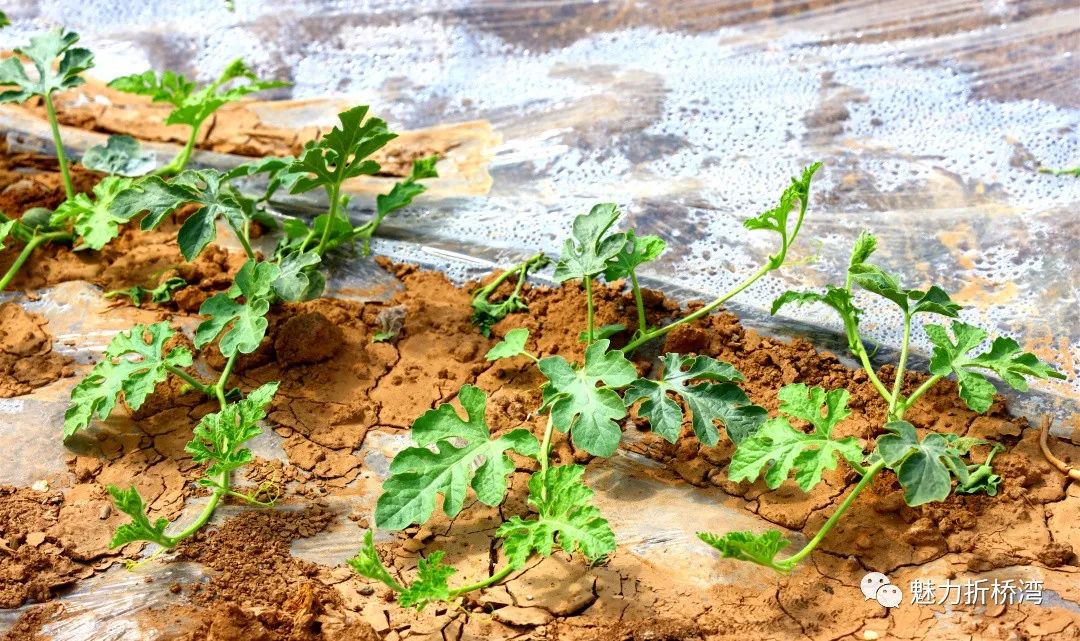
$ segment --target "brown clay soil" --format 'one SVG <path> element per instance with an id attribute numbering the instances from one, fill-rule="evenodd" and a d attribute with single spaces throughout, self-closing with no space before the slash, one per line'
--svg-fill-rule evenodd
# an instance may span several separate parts
<path id="1" fill-rule="evenodd" d="M 488 422 L 497 433 L 526 424 L 539 434 L 540 375 L 526 358 L 489 364 L 483 355 L 509 329 L 528 326 L 533 353 L 579 358 L 585 299 L 579 287 L 526 287 L 529 312 L 509 316 L 485 339 L 469 321 L 469 287 L 456 287 L 442 274 L 379 260 L 402 283 L 386 303 L 324 299 L 274 308 L 264 344 L 238 364 L 236 383 L 247 389 L 271 379 L 282 383 L 267 421 L 280 439 L 287 461 L 258 460 L 241 474 L 252 483 L 269 481 L 285 489 L 282 505 L 273 511 L 229 507 L 238 514 L 199 533 L 157 564 L 192 562 L 208 568 L 209 580 L 171 584 L 177 603 L 142 612 L 143 629 L 175 640 L 528 639 L 606 640 L 955 638 L 960 639 L 1059 639 L 1080 637 L 1080 615 L 1064 601 L 981 607 L 907 605 L 889 610 L 863 598 L 857 582 L 868 569 L 887 573 L 899 586 L 925 576 L 1038 576 L 1065 601 L 1080 601 L 1076 552 L 1080 547 L 1080 490 L 1039 455 L 1036 432 L 1025 419 L 1011 418 L 1000 401 L 983 417 L 964 408 L 952 383 L 943 382 L 907 415 L 918 430 L 973 435 L 1009 446 L 994 464 L 1005 480 L 999 496 L 955 496 L 940 504 L 908 508 L 892 475 L 881 475 L 812 557 L 786 578 L 715 558 L 717 575 L 733 577 L 729 584 L 695 588 L 623 547 L 605 564 L 592 568 L 564 554 L 533 563 L 503 584 L 465 598 L 459 606 L 431 606 L 420 614 L 397 607 L 387 588 L 353 574 L 345 564 L 330 566 L 299 559 L 290 551 L 294 542 L 340 527 L 359 544 L 368 517 L 339 507 L 363 489 L 361 447 L 372 434 L 403 434 L 415 418 L 438 403 L 451 401 L 462 383 L 475 384 L 489 392 Z M 68 459 L 65 471 L 38 488 L 0 487 L 0 608 L 33 604 L 3 640 L 36 639 L 45 624 L 65 615 L 64 590 L 142 551 L 136 543 L 111 552 L 107 547 L 112 531 L 127 518 L 111 508 L 105 486 L 135 483 L 155 516 L 178 517 L 186 501 L 205 493 L 194 485 L 200 469 L 183 450 L 196 420 L 216 407 L 168 382 L 129 420 L 83 434 Z M 863 375 L 805 341 L 779 341 L 746 329 L 730 314 L 720 312 L 670 334 L 661 350 L 710 355 L 733 363 L 747 378 L 746 389 L 755 402 L 775 411 L 777 390 L 787 382 L 849 389 L 853 414 L 841 431 L 868 440 L 879 434 L 886 409 Z M 666 464 L 646 473 L 670 487 L 711 486 L 725 492 L 724 506 L 811 536 L 850 490 L 855 478 L 841 468 L 807 496 L 788 481 L 777 490 L 727 479 L 731 443 L 705 448 L 689 437 L 668 445 L 632 418 L 626 422 L 626 448 Z M 112 288 L 175 269 L 192 283 L 171 303 L 149 310 L 161 319 L 190 317 L 203 298 L 224 288 L 241 258 L 214 248 L 194 265 L 183 265 L 170 234 L 184 212 L 159 233 L 128 231 L 104 253 L 84 255 L 61 247 L 38 253 L 18 284 L 29 289 L 79 277 Z M 490 573 L 499 555 L 490 535 L 501 519 L 527 512 L 524 483 L 531 463 L 520 458 L 507 501 L 499 510 L 473 504 L 453 521 L 442 516 L 379 545 L 385 561 L 404 576 L 412 576 L 419 556 L 444 549 L 465 582 Z M 2 372 L 29 389 L 41 382 L 18 374 L 24 358 L 43 359 L 66 373 L 75 366 L 52 355 L 43 322 L 12 304 L 1 307 L 0 353 L 17 356 Z M 0 173 L 0 203 L 14 202 L 31 192 L 46 195 L 23 202 L 47 202 L 58 190 L 48 176 L 28 178 L 9 167 Z M 633 325 L 633 301 L 619 285 L 598 287 L 597 321 Z M 404 312 L 400 334 L 391 342 L 372 342 L 386 311 Z M 557 433 L 552 454 L 558 463 L 591 461 Z M 678 305 L 648 291 L 650 323 L 675 315 Z M 223 364 L 212 346 L 199 355 L 213 369 Z M 1079 459 L 1080 447 L 1056 442 L 1059 455 Z M 636 355 L 642 373 L 653 368 L 652 354 Z M 910 391 L 923 377 L 913 372 L 903 382 Z M 0 382 L 0 390 L 23 395 L 23 388 Z"/>

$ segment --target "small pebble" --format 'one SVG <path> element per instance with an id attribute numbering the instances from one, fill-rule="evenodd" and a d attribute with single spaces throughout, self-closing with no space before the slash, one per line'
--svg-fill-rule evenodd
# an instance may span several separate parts
<path id="1" fill-rule="evenodd" d="M 49 484 L 47 480 L 38 480 L 32 484 L 31 489 L 35 491 L 42 492 L 47 492 L 49 489 Z"/>
<path id="2" fill-rule="evenodd" d="M 862 637 L 868 641 L 872 641 L 876 640 L 880 638 L 880 634 L 878 632 L 871 630 L 865 630 Z"/>
<path id="3" fill-rule="evenodd" d="M 104 520 L 108 519 L 111 513 L 111 506 L 107 504 L 103 505 L 99 511 L 99 519 Z"/>

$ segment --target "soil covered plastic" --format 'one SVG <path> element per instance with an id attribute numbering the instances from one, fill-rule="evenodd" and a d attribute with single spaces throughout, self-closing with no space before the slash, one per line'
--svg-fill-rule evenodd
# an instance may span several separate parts
<path id="1" fill-rule="evenodd" d="M 629 224 L 678 248 L 644 275 L 647 284 L 682 302 L 727 290 L 772 251 L 769 241 L 743 229 L 740 220 L 769 206 L 789 175 L 815 159 L 825 163 L 802 237 L 797 249 L 806 266 L 773 274 L 730 305 L 743 324 L 718 316 L 703 337 L 690 331 L 669 338 L 729 360 L 775 351 L 757 375 L 784 379 L 797 373 L 844 385 L 850 376 L 840 360 L 801 344 L 782 346 L 769 337 L 806 337 L 818 348 L 844 352 L 831 316 L 806 307 L 796 316 L 769 316 L 770 301 L 784 289 L 821 286 L 837 273 L 858 230 L 869 227 L 882 239 L 881 264 L 910 276 L 909 286 L 942 285 L 967 307 L 962 318 L 1010 336 L 1069 375 L 1008 404 L 1017 416 L 1054 415 L 1054 434 L 1080 442 L 1080 321 L 1077 316 L 1080 180 L 1037 172 L 1080 161 L 1077 41 L 1080 10 L 1068 2 L 975 3 L 887 2 L 698 4 L 401 2 L 391 8 L 317 2 L 265 5 L 240 1 L 231 14 L 218 3 L 147 3 L 104 10 L 70 2 L 13 4 L 13 26 L 0 32 L 3 49 L 44 27 L 66 23 L 97 53 L 100 80 L 154 66 L 210 78 L 233 57 L 244 57 L 265 76 L 291 80 L 288 108 L 248 106 L 284 132 L 319 129 L 342 103 L 365 103 L 401 130 L 450 129 L 463 158 L 449 181 L 382 226 L 374 254 L 439 269 L 458 284 L 542 250 L 554 255 L 573 217 L 601 200 L 618 202 Z M 215 517 L 216 529 L 178 551 L 181 559 L 128 571 L 100 549 L 120 516 L 107 512 L 98 456 L 113 460 L 103 473 L 144 479 L 157 511 L 170 516 L 197 511 L 199 496 L 184 484 L 183 422 L 205 410 L 185 399 L 138 430 L 120 419 L 102 426 L 114 451 L 67 452 L 56 434 L 74 369 L 99 354 L 114 332 L 155 311 L 110 307 L 95 286 L 28 270 L 31 298 L 2 294 L 0 338 L 0 389 L 17 394 L 56 380 L 33 394 L 0 401 L 3 447 L 27 453 L 3 465 L 0 501 L 34 530 L 17 533 L 66 553 L 24 560 L 47 583 L 1 592 L 3 608 L 74 583 L 44 631 L 55 639 L 133 639 L 167 632 L 195 603 L 212 613 L 197 638 L 257 638 L 264 633 L 305 637 L 317 622 L 331 639 L 410 629 L 411 638 L 491 638 L 545 624 L 554 639 L 634 638 L 633 620 L 682 607 L 681 621 L 654 620 L 656 635 L 694 639 L 678 626 L 696 618 L 723 634 L 823 638 L 968 634 L 996 639 L 1017 625 L 1034 638 L 1077 633 L 1080 598 L 1073 578 L 1080 537 L 1073 520 L 1080 493 L 1039 458 L 1034 428 L 999 409 L 983 420 L 941 395 L 917 426 L 1007 440 L 1016 451 L 1002 459 L 1014 483 L 997 503 L 975 499 L 917 511 L 899 507 L 896 488 L 880 482 L 824 563 L 782 581 L 718 559 L 694 537 L 694 529 L 758 529 L 772 524 L 809 533 L 847 486 L 841 474 L 809 497 L 729 483 L 721 471 L 731 452 L 670 446 L 647 435 L 632 435 L 616 459 L 590 469 L 589 480 L 629 556 L 595 570 L 553 560 L 478 598 L 495 614 L 489 629 L 439 613 L 419 616 L 370 602 L 371 586 L 340 571 L 357 546 L 390 456 L 407 443 L 403 430 L 423 410 L 471 380 L 507 389 L 497 406 L 508 418 L 524 412 L 528 383 L 481 361 L 488 342 L 455 333 L 464 294 L 430 274 L 358 260 L 337 267 L 329 291 L 339 302 L 309 304 L 275 328 L 276 342 L 241 367 L 250 381 L 268 380 L 275 368 L 294 372 L 293 390 L 269 418 L 278 428 L 259 442 L 249 484 L 283 478 L 318 504 L 278 515 L 227 508 Z M 886 610 L 859 595 L 857 581 L 865 570 L 891 572 L 894 581 L 965 576 L 1043 580 L 1047 603 L 994 612 Z M 415 566 L 414 541 L 444 546 L 467 571 L 486 569 L 491 515 L 480 512 L 392 544 L 397 569 Z M 77 100 L 62 106 L 77 151 L 112 133 L 138 133 L 166 155 L 175 141 L 169 131 L 132 131 Z M 224 167 L 277 146 L 224 118 L 195 161 Z M 456 342 L 439 347 L 430 331 L 388 346 L 369 341 L 378 311 L 393 304 L 407 307 L 406 324 L 428 320 Z M 6 144 L 11 151 L 46 151 L 48 133 L 26 112 L 5 112 Z M 198 266 L 197 297 L 206 297 L 235 266 L 222 253 Z M 126 267 L 92 268 L 71 259 L 64 268 L 105 289 L 120 285 Z M 577 313 L 579 300 L 557 292 L 536 294 L 530 316 Z M 31 484 L 69 472 L 77 481 L 63 507 Z M 228 603 L 287 601 L 273 616 L 247 620 Z M 265 595 L 237 594 L 257 573 L 246 564 L 276 567 Z M 249 532 L 259 546 L 271 539 L 264 556 L 245 558 L 235 549 Z M 285 196 L 274 204 L 284 212 L 311 211 L 319 203 Z M 384 183 L 376 179 L 352 204 L 359 219 Z M 67 523 L 95 526 L 81 556 Z M 884 358 L 900 336 L 868 327 Z M 304 387 L 330 383 L 332 400 L 305 397 Z M 0 631 L 30 611 L 0 609 Z M 439 294 L 430 306 L 409 295 L 409 286 Z M 351 630 L 342 611 L 363 611 L 365 625 Z M 829 611 L 814 609 L 822 590 L 838 595 Z M 435 349 L 442 371 L 420 376 Z M 290 337 L 320 335 L 313 352 Z M 573 335 L 539 339 L 576 345 Z M 619 317 L 616 295 L 606 313 Z M 881 414 L 869 400 L 860 412 Z"/>

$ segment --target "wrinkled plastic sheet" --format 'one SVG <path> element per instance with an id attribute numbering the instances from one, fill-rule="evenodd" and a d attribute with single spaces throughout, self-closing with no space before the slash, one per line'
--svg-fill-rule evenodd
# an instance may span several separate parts
<path id="1" fill-rule="evenodd" d="M 616 201 L 626 214 L 624 224 L 665 237 L 670 251 L 645 274 L 647 283 L 684 299 L 709 297 L 731 288 L 774 250 L 771 237 L 743 230 L 741 220 L 772 205 L 789 177 L 814 160 L 824 161 L 796 255 L 804 264 L 785 268 L 744 293 L 731 306 L 749 324 L 774 334 L 807 336 L 842 353 L 837 324 L 825 309 L 802 308 L 790 315 L 768 316 L 769 303 L 783 289 L 819 286 L 840 278 L 852 239 L 866 227 L 881 238 L 880 264 L 905 274 L 910 287 L 940 284 L 968 306 L 962 318 L 1014 337 L 1070 374 L 1064 383 L 1041 383 L 1013 409 L 1031 415 L 1048 410 L 1067 420 L 1079 399 L 1080 323 L 1077 319 L 1080 180 L 1037 173 L 1037 168 L 1080 165 L 1078 61 L 1080 10 L 1073 2 L 851 1 L 824 4 L 677 2 L 329 2 L 257 3 L 237 0 L 234 14 L 217 2 L 82 3 L 61 1 L 8 3 L 15 25 L 0 32 L 0 47 L 20 44 L 29 33 L 62 23 L 79 31 L 98 57 L 97 75 L 104 79 L 149 68 L 171 68 L 209 80 L 233 57 L 243 56 L 265 75 L 294 82 L 275 97 L 348 99 L 367 104 L 399 129 L 486 118 L 502 137 L 490 166 L 494 186 L 485 197 L 429 199 L 384 224 L 375 252 L 444 269 L 457 279 L 468 278 L 542 250 L 556 255 L 573 217 L 597 202 Z M 154 593 L 139 575 L 114 570 L 65 596 L 77 614 L 55 624 L 56 639 L 136 638 L 129 621 L 140 608 L 172 597 Z M 643 487 L 636 471 L 650 463 L 628 455 L 590 477 L 608 514 L 618 514 L 635 491 L 664 493 L 671 523 L 692 522 L 679 514 L 708 514 L 718 529 L 753 528 L 698 489 Z M 619 541 L 637 554 L 682 557 L 691 581 L 723 582 L 733 577 L 711 576 L 691 531 L 639 532 L 633 522 L 617 523 Z M 22 434 L 28 467 L 0 471 L 0 481 L 24 483 L 62 465 L 61 449 L 44 432 Z M 9 418 L 22 411 L 27 423 L 57 425 L 64 389 L 50 389 L 0 405 Z M 867 299 L 866 333 L 885 360 L 899 343 L 896 314 L 883 303 Z M 353 539 L 300 542 L 298 553 L 333 564 L 355 548 Z M 339 293 L 362 290 L 377 271 L 359 261 L 338 271 Z M 372 435 L 362 483 L 377 483 L 380 466 L 397 446 Z M 39 306 L 48 316 L 83 295 L 90 310 L 94 292 L 62 289 L 45 295 Z M 107 341 L 108 330 L 75 328 L 57 338 L 75 338 L 82 358 Z M 204 569 L 159 564 L 147 570 L 197 578 Z M 284 211 L 311 211 L 312 203 L 286 199 L 275 204 Z M 272 438 L 260 444 L 262 456 L 282 455 Z M 928 346 L 916 330 L 915 352 L 925 357 Z M 1057 433 L 1068 434 L 1077 425 L 1058 420 Z M 352 214 L 365 217 L 365 203 L 358 202 Z M 0 629 L 18 613 L 3 612 Z"/>

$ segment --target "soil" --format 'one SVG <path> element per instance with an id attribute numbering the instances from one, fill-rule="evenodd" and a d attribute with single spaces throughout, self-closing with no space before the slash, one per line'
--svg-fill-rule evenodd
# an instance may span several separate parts
<path id="1" fill-rule="evenodd" d="M 53 351 L 53 339 L 46 329 L 46 322 L 40 315 L 28 312 L 18 305 L 10 303 L 0 303 L 0 398 L 8 398 L 22 395 L 59 379 L 73 374 L 72 359 Z"/>
<path id="2" fill-rule="evenodd" d="M 869 569 L 888 573 L 900 586 L 929 572 L 954 577 L 1038 567 L 1047 587 L 1072 600 L 1080 596 L 1074 580 L 1080 533 L 1071 516 L 1080 505 L 1080 491 L 1039 457 L 1036 430 L 1008 414 L 1000 401 L 983 417 L 965 409 L 951 385 L 943 382 L 908 415 L 920 430 L 961 433 L 1003 442 L 1012 448 L 995 461 L 1006 482 L 999 496 L 952 497 L 943 504 L 906 508 L 894 477 L 885 473 L 862 495 L 815 556 L 789 577 L 767 577 L 770 587 L 737 584 L 694 591 L 629 553 L 618 553 L 605 565 L 589 569 L 575 559 L 556 557 L 534 564 L 501 586 L 467 597 L 460 608 L 431 607 L 419 614 L 399 608 L 385 588 L 354 575 L 345 565 L 331 567 L 297 559 L 289 544 L 329 528 L 347 528 L 358 542 L 368 523 L 361 515 L 334 513 L 332 497 L 353 495 L 363 464 L 357 450 L 370 432 L 402 433 L 421 412 L 452 398 L 462 383 L 474 383 L 491 392 L 488 420 L 497 433 L 524 424 L 540 432 L 543 424 L 530 413 L 539 404 L 539 376 L 528 361 L 487 363 L 483 354 L 513 327 L 529 327 L 534 352 L 578 358 L 584 300 L 579 288 L 526 287 L 529 312 L 508 317 L 485 339 L 469 324 L 469 287 L 456 287 L 441 274 L 379 261 L 399 278 L 404 288 L 385 304 L 324 299 L 276 308 L 264 346 L 236 368 L 244 388 L 269 380 L 283 381 L 269 417 L 289 461 L 259 461 L 245 473 L 251 482 L 272 478 L 289 486 L 282 509 L 245 511 L 181 546 L 177 558 L 202 564 L 214 571 L 210 581 L 177 585 L 183 603 L 147 611 L 142 623 L 175 639 L 327 639 L 402 638 L 566 639 L 909 638 L 938 634 L 935 615 L 945 607 L 908 606 L 889 611 L 861 596 L 857 581 Z M 71 456 L 68 475 L 50 492 L 10 488 L 0 495 L 0 533 L 11 553 L 0 555 L 4 607 L 47 600 L 62 588 L 119 560 L 104 546 L 121 517 L 108 512 L 104 484 L 135 478 L 155 515 L 176 516 L 198 471 L 182 449 L 195 418 L 213 407 L 204 400 L 163 387 L 153 403 L 139 411 L 131 434 L 96 434 L 103 457 Z M 849 389 L 853 416 L 842 425 L 844 432 L 867 440 L 879 432 L 884 408 L 862 375 L 804 341 L 782 342 L 745 330 L 731 314 L 720 313 L 670 335 L 663 349 L 707 354 L 730 361 L 747 376 L 750 397 L 774 411 L 776 389 L 792 381 Z M 690 437 L 672 445 L 638 429 L 631 419 L 626 447 L 668 464 L 654 473 L 663 483 L 719 486 L 740 507 L 778 525 L 811 535 L 850 488 L 853 478 L 839 470 L 807 496 L 788 484 L 771 491 L 759 484 L 729 482 L 724 471 L 733 446 L 701 447 Z M 464 580 L 491 570 L 490 532 L 504 515 L 524 512 L 525 466 L 512 477 L 512 488 L 503 512 L 475 504 L 451 522 L 443 517 L 380 545 L 387 563 L 409 576 L 420 554 L 445 549 Z M 1064 638 L 1080 631 L 1080 616 L 1062 607 L 1021 604 L 1004 607 L 993 616 L 953 607 L 963 638 L 1002 638 L 1015 627 L 1028 638 Z M 598 288 L 597 322 L 633 321 L 632 299 L 617 286 Z M 381 312 L 404 307 L 402 331 L 393 343 L 373 343 Z M 590 460 L 557 434 L 553 455 L 558 462 Z M 7 639 L 33 638 L 33 622 L 49 620 L 32 608 Z M 650 321 L 671 315 L 678 306 L 650 292 Z M 1080 449 L 1063 442 L 1056 447 L 1076 459 Z M 169 305 L 158 310 L 163 319 L 183 312 Z M 638 356 L 638 369 L 650 369 L 651 358 Z M 220 355 L 208 350 L 207 363 L 220 365 Z M 911 374 L 905 385 L 918 385 L 922 376 Z"/>
<path id="3" fill-rule="evenodd" d="M 1080 548 L 1080 488 L 1040 457 L 1036 430 L 998 401 L 985 416 L 966 410 L 952 383 L 942 382 L 906 415 L 919 431 L 963 434 L 1003 443 L 1010 449 L 994 461 L 1005 480 L 999 496 L 952 496 L 944 503 L 908 508 L 893 475 L 883 474 L 863 493 L 814 555 L 786 578 L 714 558 L 717 575 L 730 583 L 710 586 L 690 584 L 662 565 L 643 561 L 626 544 L 605 564 L 592 568 L 564 555 L 534 562 L 501 585 L 416 614 L 396 606 L 388 589 L 354 574 L 346 565 L 304 561 L 292 552 L 302 540 L 335 532 L 358 545 L 369 521 L 345 499 L 373 498 L 361 446 L 384 437 L 403 436 L 414 419 L 470 382 L 490 392 L 488 422 L 497 434 L 524 425 L 539 433 L 540 375 L 527 359 L 488 363 L 483 356 L 510 329 L 527 326 L 533 353 L 579 359 L 585 302 L 580 287 L 525 287 L 529 311 L 505 318 L 486 339 L 470 324 L 469 285 L 457 287 L 442 274 L 379 260 L 400 281 L 401 289 L 384 303 L 325 299 L 275 307 L 263 345 L 237 364 L 235 383 L 247 389 L 269 380 L 282 381 L 267 421 L 280 439 L 285 460 L 258 460 L 242 472 L 250 484 L 271 481 L 285 491 L 280 508 L 262 511 L 229 504 L 235 515 L 211 526 L 155 564 L 191 562 L 208 568 L 210 579 L 175 583 L 176 602 L 141 612 L 142 628 L 176 640 L 419 639 L 873 639 L 877 638 L 1054 639 L 1080 637 L 1080 616 L 1066 604 L 1080 599 L 1076 553 Z M 138 412 L 78 436 L 63 473 L 27 487 L 0 487 L 0 608 L 42 603 L 27 610 L 3 640 L 33 639 L 68 606 L 54 598 L 81 581 L 141 554 L 141 544 L 108 549 L 112 531 L 127 518 L 112 509 L 105 486 L 136 484 L 154 517 L 177 518 L 187 501 L 205 494 L 194 482 L 201 472 L 183 448 L 196 421 L 215 405 L 169 381 Z M 804 340 L 780 341 L 744 328 L 732 314 L 718 313 L 671 333 L 660 351 L 707 354 L 730 362 L 748 378 L 745 388 L 754 401 L 774 412 L 776 390 L 792 381 L 850 390 L 852 414 L 839 431 L 868 440 L 880 433 L 886 408 L 862 374 Z M 83 254 L 60 245 L 36 252 L 16 285 L 28 290 L 72 279 L 85 279 L 108 289 L 152 282 L 174 272 L 189 281 L 173 302 L 149 308 L 160 319 L 183 321 L 211 294 L 225 289 L 243 257 L 214 246 L 192 266 L 181 263 L 174 234 L 187 212 L 180 212 L 155 232 L 128 230 L 104 252 Z M 723 507 L 811 536 L 850 490 L 855 478 L 843 469 L 826 474 L 826 482 L 805 495 L 789 482 L 775 490 L 726 478 L 732 443 L 703 448 L 689 436 L 672 445 L 650 433 L 633 415 L 626 423 L 625 449 L 665 464 L 640 473 L 670 487 L 707 486 L 724 492 Z M 499 553 L 490 536 L 502 518 L 527 512 L 525 482 L 531 463 L 521 458 L 506 503 L 499 509 L 473 504 L 452 520 L 442 517 L 399 534 L 378 546 L 393 571 L 411 577 L 420 555 L 443 549 L 464 582 L 490 573 Z M 907 604 L 890 610 L 862 597 L 858 580 L 869 570 L 887 573 L 898 586 L 927 577 L 1035 577 L 1064 600 L 981 607 Z M 0 306 L 0 390 L 22 395 L 48 378 L 84 370 L 55 354 L 43 321 L 11 302 Z M 56 174 L 22 172 L 42 159 L 0 154 L 0 205 L 12 210 L 58 199 Z M 595 289 L 597 322 L 634 324 L 633 301 L 620 282 Z M 604 466 L 557 434 L 553 444 L 553 460 Z M 646 292 L 650 324 L 675 315 L 680 306 L 656 292 Z M 400 333 L 390 342 L 372 341 L 389 313 L 401 318 Z M 1080 448 L 1063 441 L 1054 447 L 1065 460 L 1080 460 Z M 211 369 L 224 365 L 220 353 L 210 346 L 199 355 Z M 654 368 L 656 352 L 634 355 L 641 373 Z M 79 189 L 90 188 L 97 176 L 76 171 Z M 924 378 L 909 372 L 903 384 L 908 392 Z M 0 254 L 0 268 L 14 258 L 10 250 Z M 883 367 L 879 375 L 889 384 L 894 371 Z"/>

